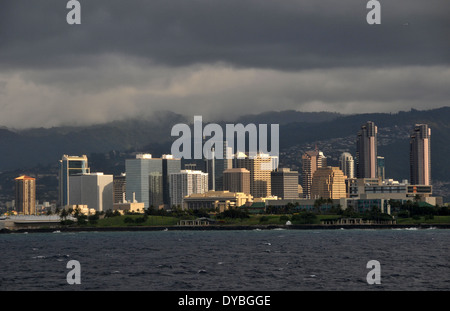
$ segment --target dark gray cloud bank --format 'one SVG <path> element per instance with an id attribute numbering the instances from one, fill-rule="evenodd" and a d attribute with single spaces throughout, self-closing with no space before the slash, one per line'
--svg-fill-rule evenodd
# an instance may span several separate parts
<path id="1" fill-rule="evenodd" d="M 380 1 L 382 8 L 381 25 L 368 25 L 366 21 L 366 0 L 296 0 L 80 0 L 82 10 L 81 25 L 70 26 L 66 22 L 66 0 L 2 0 L 0 5 L 0 125 L 18 128 L 41 126 L 46 127 L 67 124 L 88 124 L 144 115 L 160 110 L 169 110 L 189 116 L 200 114 L 208 118 L 232 118 L 242 114 L 275 110 L 294 109 L 304 111 L 335 111 L 343 113 L 391 112 L 413 108 L 425 109 L 450 105 L 450 0 L 414 0 Z"/>

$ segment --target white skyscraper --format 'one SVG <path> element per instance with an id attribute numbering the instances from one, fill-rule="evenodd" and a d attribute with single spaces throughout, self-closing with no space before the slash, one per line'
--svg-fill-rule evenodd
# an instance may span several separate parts
<path id="1" fill-rule="evenodd" d="M 109 209 L 113 210 L 113 175 L 105 175 L 102 173 L 87 173 L 89 174 L 84 174 L 69 176 L 70 184 L 69 189 L 70 201 L 70 205 L 88 205 L 88 209 L 94 209 L 97 211 L 105 211 Z"/>
<path id="2" fill-rule="evenodd" d="M 339 159 L 339 164 L 340 168 L 343 172 L 346 177 L 347 175 L 347 178 L 354 178 L 355 176 L 354 165 L 354 161 L 353 157 L 350 153 L 346 152 L 342 153 Z"/>
<path id="3" fill-rule="evenodd" d="M 208 174 L 201 171 L 195 170 L 183 170 L 178 173 L 174 173 L 169 175 L 169 182 L 170 206 L 178 206 L 182 207 L 183 203 L 184 197 L 190 195 L 194 193 L 199 194 L 204 193 L 208 191 Z"/>

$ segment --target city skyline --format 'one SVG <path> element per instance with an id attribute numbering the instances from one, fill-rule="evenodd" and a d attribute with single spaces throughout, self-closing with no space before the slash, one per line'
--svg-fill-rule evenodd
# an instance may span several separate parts
<path id="1" fill-rule="evenodd" d="M 0 163 L 0 262 L 5 263 L 0 276 L 0 290 L 65 290 L 148 291 L 167 304 L 193 308 L 279 306 L 278 292 L 294 290 L 293 301 L 299 302 L 299 290 L 450 290 L 450 275 L 446 255 L 450 250 L 450 160 L 450 0 L 338 0 L 192 0 L 95 0 L 0 0 Z"/>
<path id="2" fill-rule="evenodd" d="M 300 175 L 288 167 L 278 167 L 280 158 L 258 153 L 258 157 L 250 158 L 242 150 L 236 153 L 232 162 L 234 168 L 222 170 L 222 183 L 236 183 L 232 187 L 242 189 L 245 182 L 250 190 L 242 190 L 242 194 L 250 194 L 252 199 L 263 200 L 306 200 L 323 198 L 327 199 L 352 198 L 352 185 L 358 180 L 367 180 L 367 185 L 372 184 L 384 187 L 396 187 L 394 193 L 405 191 L 402 195 L 411 196 L 412 192 L 424 199 L 432 195 L 431 174 L 431 154 L 430 141 L 431 129 L 428 124 L 415 124 L 410 128 L 410 162 L 411 174 L 423 169 L 422 180 L 414 179 L 412 174 L 409 181 L 405 178 L 399 182 L 387 177 L 385 170 L 385 157 L 377 156 L 375 162 L 376 176 L 353 177 L 345 171 L 351 171 L 353 161 L 352 152 L 343 152 L 340 157 L 340 168 L 327 163 L 327 156 L 317 147 L 298 156 L 303 168 Z M 59 207 L 92 205 L 95 211 L 106 211 L 115 203 L 142 203 L 145 208 L 169 209 L 174 206 L 184 206 L 184 197 L 194 194 L 210 193 L 207 198 L 221 192 L 208 183 L 210 175 L 208 166 L 204 166 L 201 170 L 195 170 L 197 166 L 185 161 L 183 169 L 181 160 L 170 154 L 164 154 L 159 158 L 154 158 L 151 154 L 137 153 L 134 158 L 125 159 L 125 171 L 118 176 L 109 175 L 102 172 L 91 173 L 87 155 L 77 156 L 63 155 L 59 162 L 59 203 Z M 365 137 L 377 134 L 377 125 L 368 120 L 355 135 L 356 141 L 361 140 L 361 136 Z M 236 174 L 233 181 L 225 181 L 226 173 Z M 357 142 L 354 152 L 356 154 L 364 148 Z M 369 145 L 373 149 L 378 143 L 375 136 Z M 242 172 L 247 172 L 248 182 L 242 180 Z M 121 200 L 117 189 L 123 191 Z M 236 189 L 230 195 L 241 193 Z M 375 157 L 377 152 L 367 152 Z M 103 202 L 107 202 L 105 208 Z"/>

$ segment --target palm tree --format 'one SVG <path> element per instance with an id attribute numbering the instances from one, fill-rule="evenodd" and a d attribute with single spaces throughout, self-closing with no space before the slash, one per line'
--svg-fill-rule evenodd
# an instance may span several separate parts
<path id="1" fill-rule="evenodd" d="M 61 220 L 66 220 L 66 219 L 69 214 L 67 210 L 66 209 L 62 209 L 61 214 L 60 212 L 60 216 Z"/>

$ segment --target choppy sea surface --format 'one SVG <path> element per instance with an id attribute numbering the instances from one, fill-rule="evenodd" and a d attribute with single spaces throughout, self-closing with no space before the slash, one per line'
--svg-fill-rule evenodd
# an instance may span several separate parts
<path id="1" fill-rule="evenodd" d="M 90 232 L 20 233 L 0 235 L 0 291 L 80 290 L 111 291 L 118 290 L 157 291 L 321 291 L 421 290 L 450 290 L 450 230 L 440 229 L 397 230 L 393 229 L 367 230 L 352 229 L 348 230 L 252 230 L 220 231 L 152 231 L 130 232 Z M 69 260 L 77 260 L 80 264 L 81 284 L 69 285 L 66 277 L 72 270 L 66 266 Z M 368 284 L 366 277 L 371 270 L 366 264 L 373 259 L 380 263 L 380 284 Z"/>

